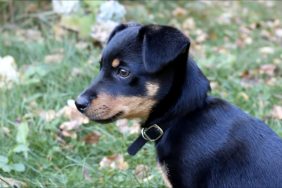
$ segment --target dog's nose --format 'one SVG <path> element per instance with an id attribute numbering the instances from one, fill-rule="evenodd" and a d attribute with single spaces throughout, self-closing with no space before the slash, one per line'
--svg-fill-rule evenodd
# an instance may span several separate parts
<path id="1" fill-rule="evenodd" d="M 89 104 L 89 100 L 84 96 L 80 96 L 76 99 L 75 104 L 78 110 L 82 113 L 83 113 L 88 106 Z"/>

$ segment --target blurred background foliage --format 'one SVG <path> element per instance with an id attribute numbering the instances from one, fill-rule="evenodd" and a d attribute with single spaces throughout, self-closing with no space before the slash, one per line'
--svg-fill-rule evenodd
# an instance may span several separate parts
<path id="1" fill-rule="evenodd" d="M 26 187 L 163 187 L 163 182 L 157 169 L 153 145 L 148 144 L 133 158 L 126 153 L 127 146 L 137 137 L 138 122 L 122 120 L 108 125 L 101 125 L 91 122 L 76 112 L 72 100 L 88 85 L 99 69 L 99 59 L 101 50 L 105 43 L 106 37 L 116 23 L 130 21 L 171 25 L 180 29 L 191 39 L 190 55 L 194 57 L 211 82 L 212 94 L 226 99 L 253 115 L 265 121 L 276 132 L 282 137 L 282 11 L 282 2 L 278 1 L 171 1 L 152 0 L 144 1 L 118 1 L 127 13 L 120 20 L 103 25 L 106 21 L 98 22 L 97 18 L 101 11 L 101 7 L 106 1 L 80 1 L 80 7 L 75 13 L 61 14 L 54 12 L 51 0 L 32 1 L 24 0 L 0 0 L 0 144 L 0 188 L 14 185 Z"/>

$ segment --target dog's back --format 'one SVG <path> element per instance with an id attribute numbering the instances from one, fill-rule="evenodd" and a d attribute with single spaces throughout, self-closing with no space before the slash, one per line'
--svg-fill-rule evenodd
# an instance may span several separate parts
<path id="1" fill-rule="evenodd" d="M 281 187 L 282 183 L 282 141 L 269 127 L 259 120 L 249 116 L 236 107 L 220 99 L 208 97 L 206 105 L 202 108 L 184 117 L 177 122 L 166 132 L 162 139 L 157 145 L 157 149 L 160 163 L 166 165 L 169 170 L 169 176 L 173 187 Z"/>

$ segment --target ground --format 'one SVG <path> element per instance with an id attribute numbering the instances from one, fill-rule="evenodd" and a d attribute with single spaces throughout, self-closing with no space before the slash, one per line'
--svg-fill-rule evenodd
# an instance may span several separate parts
<path id="1" fill-rule="evenodd" d="M 76 131 L 63 133 L 58 129 L 73 117 L 61 115 L 61 109 L 65 107 L 69 99 L 73 99 L 87 86 L 98 71 L 101 48 L 87 40 L 80 40 L 75 36 L 62 36 L 55 32 L 52 26 L 45 23 L 37 29 L 31 27 L 27 28 L 28 23 L 23 22 L 15 27 L 11 27 L 7 24 L 0 27 L 0 58 L 9 55 L 13 57 L 17 65 L 20 80 L 18 84 L 11 85 L 9 89 L 0 89 L 0 177 L 12 178 L 23 182 L 31 187 L 160 187 L 164 186 L 161 176 L 157 169 L 153 144 L 148 144 L 134 157 L 128 155 L 126 151 L 129 144 L 136 138 L 137 134 L 123 134 L 115 123 L 107 125 L 102 125 L 92 122 L 79 127 Z M 205 1 L 201 2 L 167 1 L 147 1 L 143 3 L 122 2 L 127 8 L 127 21 L 132 20 L 143 23 L 155 23 L 172 25 L 180 29 L 192 39 L 191 53 L 211 82 L 213 90 L 211 94 L 225 99 L 264 121 L 276 132 L 282 137 L 281 107 L 282 103 L 282 15 L 281 11 L 282 3 L 277 1 L 263 2 L 221 2 Z M 0 180 L 0 187 L 6 185 Z"/>

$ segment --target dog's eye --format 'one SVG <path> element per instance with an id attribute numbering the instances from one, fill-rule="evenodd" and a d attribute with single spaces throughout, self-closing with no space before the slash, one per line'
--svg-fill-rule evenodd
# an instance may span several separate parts
<path id="1" fill-rule="evenodd" d="M 117 74 L 121 77 L 125 78 L 129 76 L 130 72 L 128 70 L 121 68 L 119 68 L 117 72 Z"/>

